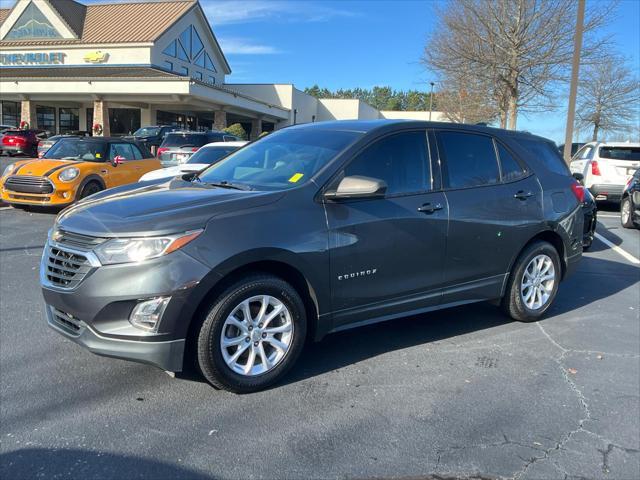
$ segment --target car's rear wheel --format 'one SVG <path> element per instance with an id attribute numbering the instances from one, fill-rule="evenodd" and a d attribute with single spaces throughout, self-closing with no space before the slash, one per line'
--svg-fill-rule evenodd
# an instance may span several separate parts
<path id="1" fill-rule="evenodd" d="M 631 209 L 631 199 L 627 196 L 622 199 L 621 204 L 621 223 L 624 228 L 634 228 L 635 226 L 632 218 Z"/>
<path id="2" fill-rule="evenodd" d="M 544 241 L 537 241 L 528 246 L 522 253 L 514 265 L 510 275 L 505 296 L 502 301 L 502 309 L 515 320 L 527 322 L 535 321 L 543 315 L 554 301 L 561 278 L 561 267 L 559 255 L 553 245 Z"/>
<path id="3" fill-rule="evenodd" d="M 261 274 L 245 277 L 224 291 L 209 311 L 201 327 L 197 341 L 198 364 L 205 378 L 215 387 L 241 393 L 256 391 L 269 387 L 281 378 L 293 365 L 301 352 L 306 334 L 306 318 L 304 305 L 298 293 L 290 284 L 275 276 Z"/>
<path id="4" fill-rule="evenodd" d="M 80 199 L 82 199 L 99 192 L 103 189 L 102 188 L 101 186 L 98 182 L 92 181 L 85 185 L 81 191 L 79 198 Z"/>

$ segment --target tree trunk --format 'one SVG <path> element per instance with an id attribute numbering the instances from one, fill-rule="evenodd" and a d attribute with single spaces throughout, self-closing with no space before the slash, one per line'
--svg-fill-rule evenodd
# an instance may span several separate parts
<path id="1" fill-rule="evenodd" d="M 500 128 L 505 129 L 507 128 L 507 119 L 508 111 L 501 109 L 499 114 L 500 116 Z"/>
<path id="2" fill-rule="evenodd" d="M 517 122 L 518 107 L 517 103 L 518 99 L 517 96 L 512 94 L 509 100 L 509 130 L 516 130 Z"/>
<path id="3" fill-rule="evenodd" d="M 597 141 L 598 137 L 599 130 L 599 126 L 596 122 L 594 125 L 592 137 L 592 141 Z"/>

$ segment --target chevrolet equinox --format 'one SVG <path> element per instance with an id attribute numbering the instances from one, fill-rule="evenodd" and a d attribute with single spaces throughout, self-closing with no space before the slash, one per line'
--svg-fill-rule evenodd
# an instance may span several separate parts
<path id="1" fill-rule="evenodd" d="M 277 131 L 241 149 L 200 173 L 118 187 L 92 195 L 60 213 L 50 234 L 42 257 L 41 280 L 49 326 L 96 354 L 147 363 L 175 373 L 194 363 L 213 386 L 237 392 L 255 391 L 272 385 L 294 365 L 307 338 L 318 340 L 330 332 L 478 301 L 493 300 L 515 321 L 536 321 L 553 303 L 560 281 L 575 268 L 582 255 L 584 189 L 573 179 L 553 143 L 530 134 L 470 125 L 378 120 L 329 122 L 295 126 Z"/>

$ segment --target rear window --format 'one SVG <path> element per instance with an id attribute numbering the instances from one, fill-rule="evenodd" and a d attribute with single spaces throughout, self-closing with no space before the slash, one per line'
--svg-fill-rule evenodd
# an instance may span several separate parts
<path id="1" fill-rule="evenodd" d="M 25 137 L 30 136 L 31 133 L 29 131 L 21 130 L 9 130 L 4 132 L 4 135 L 9 136 L 16 136 Z"/>
<path id="2" fill-rule="evenodd" d="M 208 143 L 208 139 L 207 135 L 203 134 L 185 133 L 169 133 L 166 137 L 162 144 L 162 147 L 200 147 Z"/>
<path id="3" fill-rule="evenodd" d="M 238 149 L 240 147 L 233 147 L 208 147 L 202 148 L 195 153 L 191 157 L 186 163 L 189 164 L 212 164 L 223 158 L 230 153 Z"/>
<path id="4" fill-rule="evenodd" d="M 570 172 L 562 157 L 555 146 L 548 142 L 531 139 L 516 139 L 517 143 L 523 148 L 529 152 L 532 156 L 536 158 L 539 163 L 543 164 L 545 168 L 551 172 L 563 175 L 570 175 Z"/>
<path id="5" fill-rule="evenodd" d="M 599 158 L 621 160 L 636 161 L 640 161 L 640 147 L 606 146 L 599 148 Z"/>

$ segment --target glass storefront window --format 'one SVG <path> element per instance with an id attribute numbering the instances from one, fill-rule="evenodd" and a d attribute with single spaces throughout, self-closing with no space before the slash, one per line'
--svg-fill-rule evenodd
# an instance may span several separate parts
<path id="1" fill-rule="evenodd" d="M 36 109 L 37 128 L 43 130 L 50 132 L 52 134 L 56 134 L 56 112 L 55 107 L 51 107 L 38 105 L 37 104 Z"/>
<path id="2" fill-rule="evenodd" d="M 86 111 L 86 131 L 92 133 L 93 125 L 93 115 L 94 111 L 93 108 L 87 108 Z"/>
<path id="3" fill-rule="evenodd" d="M 20 103 L 16 102 L 6 101 L 2 101 L 1 115 L 1 119 L 0 124 L 10 126 L 18 127 L 20 122 L 21 114 L 21 108 Z"/>
<path id="4" fill-rule="evenodd" d="M 141 127 L 141 113 L 140 109 L 116 108 L 109 108 L 109 118 L 110 132 L 112 136 L 130 135 Z"/>
<path id="5" fill-rule="evenodd" d="M 59 122 L 60 134 L 66 133 L 70 131 L 75 131 L 79 130 L 79 109 L 75 108 L 59 108 Z"/>

